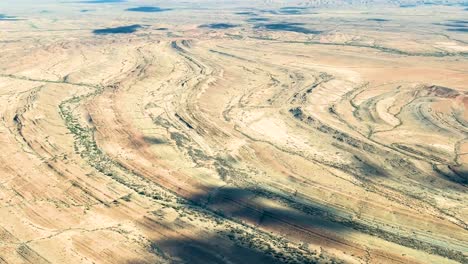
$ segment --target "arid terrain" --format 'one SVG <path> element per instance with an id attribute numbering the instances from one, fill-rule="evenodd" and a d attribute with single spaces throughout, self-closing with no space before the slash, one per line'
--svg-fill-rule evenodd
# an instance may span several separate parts
<path id="1" fill-rule="evenodd" d="M 468 1 L 355 0 L 339 1 L 263 0 L 201 1 L 87 0 L 63 1 L 43 0 L 0 1 L 0 263 L 317 263 L 468 263 Z"/>

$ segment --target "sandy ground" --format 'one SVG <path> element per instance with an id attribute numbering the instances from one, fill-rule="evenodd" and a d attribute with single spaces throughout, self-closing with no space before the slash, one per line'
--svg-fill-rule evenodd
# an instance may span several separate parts
<path id="1" fill-rule="evenodd" d="M 31 6 L 26 0 L 12 5 L 0 4 L 0 77 L 0 263 L 452 263 L 468 263 L 468 111 L 468 34 L 465 8 L 455 5 L 402 7 L 378 1 L 374 7 L 338 6 L 332 1 L 320 6 L 316 2 L 244 1 L 229 2 L 195 1 L 160 3 L 158 12 L 137 12 L 124 10 L 150 4 L 144 1 L 113 3 L 45 2 Z"/>

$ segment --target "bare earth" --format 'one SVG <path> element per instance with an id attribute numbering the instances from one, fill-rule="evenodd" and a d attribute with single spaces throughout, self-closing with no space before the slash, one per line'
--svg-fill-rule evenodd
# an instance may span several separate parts
<path id="1" fill-rule="evenodd" d="M 456 1 L 443 5 L 412 5 L 415 1 L 305 1 L 158 1 L 156 10 L 153 1 L 61 1 L 18 1 L 0 1 L 0 94 L 0 263 L 468 263 L 468 9 Z"/>

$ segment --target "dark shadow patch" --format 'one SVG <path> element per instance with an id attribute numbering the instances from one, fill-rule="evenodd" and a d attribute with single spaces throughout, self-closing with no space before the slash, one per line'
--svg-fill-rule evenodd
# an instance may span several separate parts
<path id="1" fill-rule="evenodd" d="M 116 34 L 128 34 L 136 32 L 138 29 L 142 28 L 142 26 L 138 24 L 133 24 L 135 25 L 116 27 L 112 28 L 108 28 L 100 29 L 93 30 L 93 33 L 97 35 Z"/>
<path id="2" fill-rule="evenodd" d="M 366 20 L 369 21 L 382 22 L 386 22 L 391 20 L 379 18 L 371 18 Z"/>
<path id="3" fill-rule="evenodd" d="M 254 12 L 248 11 L 240 11 L 242 12 L 237 12 L 234 14 L 239 15 L 246 15 L 254 16 L 258 15 Z"/>
<path id="4" fill-rule="evenodd" d="M 259 12 L 264 13 L 276 15 L 281 14 L 277 11 L 273 10 L 259 10 Z"/>
<path id="5" fill-rule="evenodd" d="M 455 181 L 457 182 L 466 185 L 468 185 L 468 166 L 454 166 L 448 165 L 448 168 L 459 178 Z"/>
<path id="6" fill-rule="evenodd" d="M 254 18 L 250 18 L 246 21 L 249 22 L 263 22 L 271 20 L 268 18 L 256 17 L 252 17 Z"/>
<path id="7" fill-rule="evenodd" d="M 142 6 L 138 7 L 130 8 L 126 9 L 126 11 L 135 12 L 141 12 L 152 13 L 163 12 L 173 10 L 169 8 L 164 8 L 149 6 Z"/>
<path id="8" fill-rule="evenodd" d="M 84 9 L 79 11 L 82 13 L 85 13 L 90 12 L 93 10 Z"/>
<path id="9" fill-rule="evenodd" d="M 176 112 L 175 117 L 176 117 L 187 127 L 190 129 L 194 129 L 194 127 L 187 121 L 178 114 Z"/>
<path id="10" fill-rule="evenodd" d="M 299 14 L 303 14 L 305 10 L 309 9 L 305 7 L 282 7 L 278 12 L 278 13 L 283 14 L 294 15 Z"/>
<path id="11" fill-rule="evenodd" d="M 468 20 L 451 20 L 449 21 L 455 23 L 460 24 L 468 24 Z"/>
<path id="12" fill-rule="evenodd" d="M 167 31 L 168 29 L 169 28 L 162 27 L 161 28 L 157 28 L 154 30 L 163 31 Z"/>
<path id="13" fill-rule="evenodd" d="M 224 188 L 207 188 L 205 193 L 201 193 L 187 198 L 191 201 L 193 209 L 201 208 L 208 210 L 217 223 L 222 219 L 235 219 L 254 228 L 261 227 L 274 229 L 279 228 L 283 236 L 292 237 L 299 239 L 306 237 L 312 241 L 316 240 L 335 243 L 346 243 L 339 238 L 324 236 L 321 232 L 325 234 L 336 233 L 348 228 L 340 223 L 336 223 L 329 220 L 330 214 L 311 207 L 302 207 L 298 210 L 293 210 L 282 207 L 273 207 L 260 201 L 266 199 L 277 200 L 295 198 L 259 189 L 245 189 L 234 187 Z M 169 239 L 153 240 L 150 247 L 154 253 L 170 259 L 177 259 L 177 263 L 312 263 L 318 263 L 319 253 L 306 247 L 290 247 L 287 242 L 279 236 L 275 238 L 271 236 L 266 232 L 261 232 L 263 239 L 259 239 L 254 235 L 244 229 L 227 224 L 225 228 L 214 233 L 207 232 L 194 238 L 185 237 Z M 140 223 L 143 228 L 153 230 L 161 228 L 169 228 L 155 218 L 150 216 L 144 218 Z M 176 224 L 173 228 L 189 229 L 192 223 L 176 220 Z M 331 261 L 327 262 L 329 256 L 323 255 L 322 263 L 336 263 Z M 254 198 L 264 197 L 258 200 Z M 275 244 L 278 247 L 272 248 Z"/>
<path id="14" fill-rule="evenodd" d="M 302 11 L 300 10 L 281 10 L 280 13 L 283 14 L 294 15 L 298 14 L 302 14 Z"/>
<path id="15" fill-rule="evenodd" d="M 4 19 L 0 18 L 0 21 L 22 21 L 26 19 Z"/>
<path id="16" fill-rule="evenodd" d="M 415 4 L 402 4 L 398 7 L 403 8 L 410 8 L 417 7 L 417 5 Z"/>
<path id="17" fill-rule="evenodd" d="M 459 28 L 451 28 L 447 29 L 447 31 L 458 32 L 468 32 L 468 27 L 461 27 Z"/>
<path id="18" fill-rule="evenodd" d="M 355 155 L 353 156 L 354 160 L 352 161 L 357 170 L 362 172 L 363 175 L 374 177 L 387 177 L 389 176 L 385 170 L 385 169 L 371 161 L 371 160 L 362 155 L 362 156 Z"/>
<path id="19" fill-rule="evenodd" d="M 447 27 L 446 31 L 459 32 L 468 32 L 468 21 L 464 20 L 450 20 L 449 22 L 445 23 L 434 23 L 434 25 L 444 26 Z"/>
<path id="20" fill-rule="evenodd" d="M 146 142 L 150 144 L 156 145 L 167 144 L 167 141 L 163 139 L 155 137 L 149 136 L 145 136 L 144 135 L 143 140 Z"/>
<path id="21" fill-rule="evenodd" d="M 235 263 L 257 263 L 274 264 L 285 263 L 268 255 L 268 252 L 263 252 L 255 250 L 246 246 L 238 245 L 233 241 L 235 238 L 236 233 L 221 232 L 215 236 L 204 239 L 171 239 L 152 242 L 151 247 L 153 248 L 157 248 L 158 253 L 162 251 L 166 257 L 167 255 L 182 261 L 172 263 L 180 263 L 203 264 L 210 263 L 214 264 Z"/>
<path id="22" fill-rule="evenodd" d="M 302 28 L 303 23 L 294 23 L 284 22 L 282 23 L 261 24 L 256 25 L 255 28 L 261 29 L 265 29 L 273 31 L 288 31 L 307 34 L 320 34 L 321 32 L 322 31 L 313 30 L 303 27 Z"/>
<path id="23" fill-rule="evenodd" d="M 433 6 L 468 6 L 468 2 L 454 3 L 444 3 L 440 1 L 438 2 L 425 2 L 421 3 L 422 5 Z"/>
<path id="24" fill-rule="evenodd" d="M 201 28 L 224 29 L 226 29 L 238 27 L 239 25 L 227 23 L 214 23 L 210 24 L 206 24 L 198 26 Z"/>
<path id="25" fill-rule="evenodd" d="M 397 233 L 389 232 L 374 226 L 366 224 L 360 221 L 355 221 L 349 216 L 344 215 L 334 208 L 317 204 L 304 198 L 301 194 L 294 192 L 289 194 L 285 193 L 279 193 L 261 188 L 262 187 L 250 188 L 225 187 L 209 190 L 205 193 L 190 198 L 194 203 L 215 212 L 219 212 L 223 217 L 238 219 L 258 227 L 273 228 L 283 227 L 284 232 L 288 229 L 292 232 L 286 236 L 303 240 L 302 234 L 314 236 L 319 235 L 321 243 L 344 243 L 339 238 L 334 236 L 330 237 L 311 232 L 313 229 L 326 234 L 342 233 L 353 229 L 394 243 L 446 257 L 459 261 L 466 259 L 461 252 L 449 249 L 433 244 L 421 241 L 414 237 L 401 235 Z M 286 209 L 282 207 L 271 206 L 261 201 L 265 199 L 272 200 L 295 210 Z M 457 168 L 457 174 L 463 173 L 466 178 L 467 168 Z M 302 259 L 299 263 L 304 263 Z"/>
<path id="26" fill-rule="evenodd" d="M 197 203 L 222 213 L 229 218 L 241 219 L 257 226 L 280 226 L 286 223 L 293 224 L 294 227 L 301 227 L 298 229 L 316 228 L 336 232 L 346 229 L 339 221 L 333 218 L 335 213 L 334 209 L 325 210 L 310 204 L 306 204 L 295 201 L 295 194 L 286 195 L 273 192 L 259 188 L 257 189 L 250 188 L 246 189 L 242 189 L 234 187 L 226 187 L 224 188 L 212 190 L 206 194 L 192 197 L 191 200 Z M 280 208 L 269 206 L 258 202 L 256 198 L 264 198 L 277 201 L 296 210 L 287 210 Z"/>
<path id="27" fill-rule="evenodd" d="M 25 19 L 19 19 L 15 17 L 17 16 L 9 16 L 4 14 L 0 14 L 0 21 L 20 21 Z"/>
<path id="28" fill-rule="evenodd" d="M 462 22 L 458 22 L 452 21 L 451 22 L 443 23 L 432 23 L 435 25 L 450 27 L 468 27 L 468 24 Z"/>
<path id="29" fill-rule="evenodd" d="M 259 12 L 264 13 L 275 15 L 290 15 L 309 14 L 316 14 L 308 12 L 307 8 L 300 7 L 296 8 L 292 7 L 285 7 L 278 10 L 269 10 L 267 9 L 263 10 L 259 10 Z"/>
<path id="30" fill-rule="evenodd" d="M 463 186 L 468 186 L 468 166 L 446 165 L 437 165 L 433 164 L 433 169 L 437 174 L 445 179 L 454 183 L 459 184 Z"/>

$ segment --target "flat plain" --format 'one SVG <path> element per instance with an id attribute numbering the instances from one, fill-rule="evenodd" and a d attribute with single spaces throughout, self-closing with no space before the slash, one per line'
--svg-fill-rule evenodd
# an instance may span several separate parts
<path id="1" fill-rule="evenodd" d="M 435 1 L 422 4 L 416 1 L 241 1 L 130 1 L 120 0 L 58 1 L 33 1 L 1 1 L 0 7 L 0 263 L 454 263 L 468 263 L 468 3 L 461 1 Z"/>

